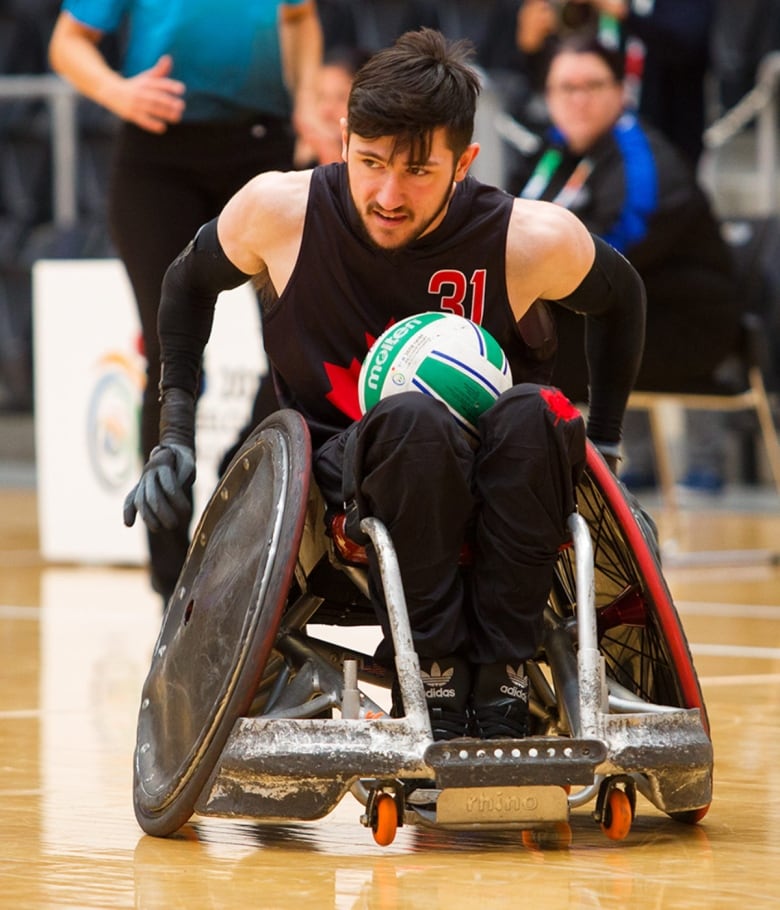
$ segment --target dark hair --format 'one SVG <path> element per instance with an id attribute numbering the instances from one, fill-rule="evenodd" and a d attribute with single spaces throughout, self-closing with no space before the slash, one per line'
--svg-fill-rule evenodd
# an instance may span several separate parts
<path id="1" fill-rule="evenodd" d="M 434 129 L 441 127 L 446 128 L 448 144 L 458 158 L 472 139 L 477 98 L 480 90 L 480 77 L 469 61 L 475 51 L 470 41 L 449 42 L 439 31 L 425 28 L 402 34 L 391 47 L 376 52 L 355 76 L 349 98 L 347 119 L 349 132 L 370 139 L 388 136 L 396 137 L 394 153 L 408 148 L 413 163 L 423 163 L 429 158 Z"/>
<path id="2" fill-rule="evenodd" d="M 601 42 L 596 36 L 583 34 L 564 39 L 553 49 L 548 65 L 548 71 L 554 60 L 563 53 L 584 54 L 592 54 L 600 58 L 608 68 L 617 82 L 622 82 L 625 77 L 625 58 L 624 53 L 621 49 L 608 47 Z"/>

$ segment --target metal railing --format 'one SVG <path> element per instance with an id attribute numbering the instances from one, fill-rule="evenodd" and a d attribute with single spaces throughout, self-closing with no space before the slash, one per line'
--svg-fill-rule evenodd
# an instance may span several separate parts
<path id="1" fill-rule="evenodd" d="M 723 147 L 752 122 L 756 121 L 756 154 L 760 204 L 766 214 L 775 214 L 778 210 L 778 89 L 780 85 L 780 51 L 775 51 L 765 56 L 759 66 L 755 86 L 732 108 L 705 130 L 703 137 L 705 148 L 715 151 Z"/>
<path id="2" fill-rule="evenodd" d="M 44 100 L 49 108 L 51 131 L 53 182 L 53 212 L 55 223 L 64 227 L 72 225 L 77 220 L 77 147 L 78 143 L 76 110 L 77 94 L 71 86 L 55 75 L 31 75 L 27 76 L 0 76 L 0 100 Z"/>

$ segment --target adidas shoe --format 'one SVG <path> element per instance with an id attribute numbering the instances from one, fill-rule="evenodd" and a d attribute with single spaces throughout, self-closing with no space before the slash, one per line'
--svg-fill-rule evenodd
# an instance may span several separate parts
<path id="1" fill-rule="evenodd" d="M 473 722 L 476 736 L 481 739 L 514 738 L 524 738 L 528 733 L 529 707 L 528 709 L 529 687 L 524 664 L 500 663 L 480 665 L 477 670 L 472 696 Z"/>
<path id="2" fill-rule="evenodd" d="M 434 740 L 447 740 L 469 735 L 469 695 L 471 688 L 471 668 L 466 660 L 456 655 L 432 660 L 420 658 L 420 671 L 432 727 Z"/>

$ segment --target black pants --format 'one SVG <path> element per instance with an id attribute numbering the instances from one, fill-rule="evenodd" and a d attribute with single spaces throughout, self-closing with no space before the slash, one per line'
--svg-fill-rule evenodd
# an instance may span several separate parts
<path id="1" fill-rule="evenodd" d="M 141 410 L 141 447 L 144 460 L 158 441 L 159 421 L 158 387 L 160 375 L 160 351 L 157 330 L 157 318 L 162 280 L 166 269 L 203 223 L 218 215 L 225 203 L 240 187 L 260 171 L 291 168 L 294 143 L 292 129 L 284 122 L 273 119 L 239 124 L 181 124 L 170 127 L 163 135 L 152 134 L 128 124 L 121 128 L 114 157 L 109 196 L 109 217 L 112 239 L 128 273 L 138 308 L 147 367 L 147 380 Z M 167 598 L 173 590 L 187 551 L 189 534 L 186 528 L 171 532 L 149 534 L 151 577 L 153 588 Z"/>
<path id="2" fill-rule="evenodd" d="M 542 614 L 551 586 L 557 550 L 567 536 L 566 521 L 574 506 L 574 487 L 584 462 L 584 422 L 558 391 L 524 383 L 509 390 L 480 418 L 481 445 L 474 451 L 442 403 L 418 393 L 403 393 L 383 400 L 349 430 L 325 444 L 315 453 L 314 473 L 326 501 L 338 506 L 341 501 L 345 443 L 350 433 L 356 434 L 354 452 L 354 482 L 360 514 L 377 516 L 388 528 L 398 557 L 416 649 L 422 657 L 439 657 L 459 652 L 475 663 L 524 660 L 534 654 L 542 631 Z M 381 599 L 376 555 L 367 547 L 374 598 L 385 639 L 377 656 L 390 655 L 389 631 Z M 459 555 L 466 539 L 473 543 L 473 563 L 466 570 L 458 568 Z"/>

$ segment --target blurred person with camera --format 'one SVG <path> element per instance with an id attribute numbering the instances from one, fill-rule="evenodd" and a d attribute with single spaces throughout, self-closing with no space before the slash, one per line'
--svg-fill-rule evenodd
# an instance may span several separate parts
<path id="1" fill-rule="evenodd" d="M 705 79 L 710 63 L 711 36 L 717 0 L 498 0 L 489 30 L 490 42 L 498 48 L 487 55 L 487 68 L 511 69 L 521 84 L 515 93 L 522 101 L 507 105 L 514 117 L 534 129 L 546 124 L 548 116 L 544 102 L 544 80 L 551 58 L 560 42 L 575 35 L 597 37 L 606 47 L 619 48 L 625 53 L 627 101 L 668 137 L 695 166 L 702 151 L 702 135 L 705 124 Z M 507 34 L 514 34 L 514 49 L 507 48 Z"/>
<path id="2" fill-rule="evenodd" d="M 500 96 L 503 109 L 524 127 L 533 130 L 542 130 L 549 122 L 544 97 L 544 80 L 551 56 L 560 41 L 573 34 L 598 35 L 605 44 L 622 47 L 622 20 L 626 15 L 628 0 L 599 0 L 598 4 L 584 0 L 495 0 L 479 50 L 479 60 Z M 505 154 L 511 158 L 513 153 L 509 147 Z"/>
<path id="3" fill-rule="evenodd" d="M 552 53 L 560 41 L 574 34 L 584 34 L 598 37 L 605 45 L 615 47 L 620 45 L 620 23 L 628 14 L 629 0 L 522 0 L 517 13 L 515 37 L 518 48 L 525 57 L 533 84 L 541 90 Z"/>

